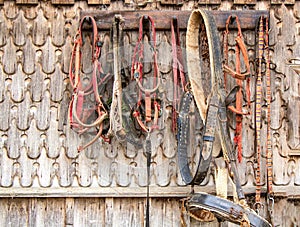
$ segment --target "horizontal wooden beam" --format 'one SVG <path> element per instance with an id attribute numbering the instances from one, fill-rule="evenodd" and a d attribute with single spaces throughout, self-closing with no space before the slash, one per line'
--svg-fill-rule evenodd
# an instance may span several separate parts
<path id="1" fill-rule="evenodd" d="M 51 188 L 36 188 L 32 187 L 26 188 L 20 188 L 13 187 L 9 188 L 0 188 L 0 197 L 12 197 L 10 198 L 19 197 L 117 197 L 141 197 L 143 198 L 147 196 L 146 191 L 146 187 L 77 187 L 70 187 L 64 188 L 60 187 L 56 188 L 55 187 Z M 161 197 L 183 198 L 189 196 L 192 188 L 188 186 L 176 187 L 150 187 L 150 197 L 156 198 Z M 292 198 L 296 199 L 300 199 L 300 186 L 273 186 L 275 196 Z M 214 186 L 195 186 L 194 189 L 195 192 L 202 192 L 206 193 L 215 194 L 216 192 Z M 248 186 L 243 188 L 245 195 L 255 195 L 255 187 L 250 187 Z M 232 187 L 228 186 L 228 196 L 232 196 Z M 267 192 L 266 187 L 263 187 L 261 191 L 262 191 L 262 196 Z"/>
<path id="2" fill-rule="evenodd" d="M 88 15 L 92 16 L 96 19 L 99 30 L 107 30 L 111 29 L 112 25 L 115 15 L 121 15 L 124 19 L 124 30 L 137 30 L 138 26 L 139 18 L 144 15 L 151 16 L 155 22 L 155 26 L 157 30 L 170 30 L 170 23 L 171 19 L 176 17 L 178 21 L 179 29 L 186 29 L 188 21 L 191 11 L 140 11 L 94 11 L 90 12 L 88 11 L 84 11 L 81 13 L 81 17 Z M 235 15 L 239 17 L 240 22 L 242 29 L 249 30 L 255 29 L 258 23 L 259 16 L 268 16 L 268 11 L 250 10 L 240 10 L 222 11 L 212 10 L 211 12 L 215 19 L 217 26 L 219 30 L 224 30 L 226 21 L 229 15 Z M 234 22 L 232 28 L 236 27 Z"/>

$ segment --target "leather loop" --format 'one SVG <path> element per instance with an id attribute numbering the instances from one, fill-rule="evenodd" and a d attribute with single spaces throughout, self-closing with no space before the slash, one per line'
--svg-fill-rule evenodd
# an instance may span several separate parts
<path id="1" fill-rule="evenodd" d="M 219 36 L 213 16 L 208 11 L 200 10 L 196 10 L 191 13 L 188 23 L 186 44 L 187 50 L 187 61 L 188 71 L 191 87 L 191 92 L 187 92 L 182 98 L 178 120 L 178 150 L 179 166 L 182 178 L 186 184 L 199 184 L 205 179 L 211 161 L 216 127 L 217 119 L 221 97 L 217 87 L 222 87 L 222 83 L 220 82 L 218 77 L 222 74 L 221 53 Z M 191 173 L 188 157 L 188 151 L 187 151 L 190 127 L 189 113 L 190 105 L 194 100 L 201 119 L 205 122 L 205 128 L 203 133 L 202 144 L 199 151 L 200 155 L 195 173 Z M 209 73 L 205 73 L 205 79 L 201 73 L 203 69 L 201 65 L 209 65 Z M 199 48 L 205 48 L 202 51 L 208 54 L 199 55 Z M 199 31 L 201 34 L 199 39 Z M 205 61 L 205 64 L 201 63 Z"/>

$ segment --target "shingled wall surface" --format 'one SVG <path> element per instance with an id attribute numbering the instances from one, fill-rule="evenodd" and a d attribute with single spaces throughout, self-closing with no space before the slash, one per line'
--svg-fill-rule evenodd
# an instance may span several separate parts
<path id="1" fill-rule="evenodd" d="M 300 48 L 299 17 L 300 1 L 269 2 L 259 1 L 187 1 L 183 3 L 163 1 L 145 3 L 141 1 L 126 2 L 116 1 L 56 1 L 0 1 L 0 86 L 0 148 L 0 195 L 7 197 L 30 197 L 34 196 L 51 197 L 144 197 L 146 192 L 146 158 L 142 149 L 137 150 L 129 144 L 124 147 L 114 139 L 111 145 L 100 140 L 83 152 L 78 154 L 77 147 L 87 138 L 81 137 L 70 129 L 67 120 L 67 110 L 71 95 L 71 89 L 68 78 L 70 55 L 80 16 L 83 11 L 134 10 L 190 10 L 200 7 L 215 10 L 243 9 L 270 10 L 270 37 L 271 59 L 274 64 L 272 71 L 272 86 L 271 121 L 274 170 L 273 177 L 274 189 L 278 196 L 300 197 L 300 100 L 300 86 L 299 77 L 287 63 L 289 59 L 300 57 Z M 171 101 L 171 92 L 167 82 L 172 80 L 171 71 L 172 59 L 167 53 L 171 51 L 170 32 L 161 31 L 157 33 L 160 71 L 164 78 L 164 106 L 162 116 L 159 121 L 161 129 L 152 134 L 153 148 L 151 171 L 151 192 L 153 197 L 184 197 L 190 192 L 190 188 L 185 186 L 181 178 L 177 164 L 176 137 L 171 131 L 171 111 L 168 105 Z M 255 178 L 254 115 L 244 117 L 243 160 L 239 165 L 241 181 L 247 193 L 255 193 Z M 16 208 L 17 214 L 24 205 L 27 216 L 30 212 L 29 206 L 46 206 L 53 203 L 53 199 L 37 200 L 19 199 L 17 204 L 14 200 L 1 199 L 8 219 L 10 211 Z M 279 226 L 290 226 L 286 223 L 299 223 L 299 217 L 291 212 L 289 217 L 283 218 L 282 204 L 288 201 L 278 200 L 275 205 L 279 215 L 276 219 Z M 246 31 L 244 36 L 251 62 L 255 65 L 255 31 Z M 212 164 L 209 176 L 196 191 L 214 192 L 214 165 Z M 107 205 L 130 204 L 131 199 L 110 199 L 97 200 L 97 206 L 106 206 L 100 213 L 107 212 Z M 103 60 L 105 69 L 110 69 L 110 62 L 105 60 L 109 53 L 110 37 L 109 31 L 102 31 L 104 42 Z M 62 210 L 69 211 L 75 201 L 62 198 L 58 203 Z M 129 47 L 134 45 L 137 35 L 137 31 L 127 33 L 124 39 Z M 165 200 L 157 199 L 158 207 L 162 205 L 161 211 L 169 214 Z M 180 226 L 179 219 L 175 219 L 165 226 Z M 170 207 L 179 214 L 179 200 Z M 265 142 L 266 122 L 264 118 L 262 135 Z M 181 31 L 182 47 L 185 46 L 185 32 Z M 263 142 L 263 166 L 265 163 L 265 146 Z M 230 48 L 234 48 L 233 37 L 230 37 Z M 142 218 L 134 216 L 133 219 L 143 223 Z M 87 205 L 82 205 L 80 201 L 75 199 L 83 210 Z M 254 109 L 255 96 L 252 94 L 252 105 Z M 250 81 L 255 82 L 254 71 Z M 136 213 L 144 211 L 134 207 Z M 230 60 L 234 57 L 231 51 Z M 265 186 L 265 176 L 262 180 Z"/>

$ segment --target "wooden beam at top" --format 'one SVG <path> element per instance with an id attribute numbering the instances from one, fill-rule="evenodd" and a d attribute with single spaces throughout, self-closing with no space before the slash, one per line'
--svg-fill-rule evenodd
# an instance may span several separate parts
<path id="1" fill-rule="evenodd" d="M 16 4 L 38 4 L 38 0 L 16 0 Z"/>
<path id="2" fill-rule="evenodd" d="M 170 30 L 170 22 L 173 17 L 176 17 L 178 20 L 178 24 L 180 29 L 186 29 L 188 21 L 191 11 L 93 11 L 89 12 L 84 10 L 81 14 L 81 17 L 88 15 L 92 16 L 96 19 L 99 30 L 108 30 L 111 28 L 114 17 L 117 14 L 121 15 L 125 21 L 123 30 L 138 30 L 139 19 L 142 15 L 146 15 L 150 16 L 154 19 L 156 28 L 158 30 Z M 229 15 L 235 15 L 239 17 L 240 22 L 242 29 L 249 30 L 255 29 L 257 25 L 260 16 L 268 16 L 268 11 L 249 10 L 245 10 L 217 11 L 212 10 L 211 12 L 215 19 L 217 26 L 219 30 L 225 30 L 225 23 Z"/>
<path id="3" fill-rule="evenodd" d="M 74 0 L 52 0 L 52 2 L 51 0 L 52 4 L 62 4 L 63 5 L 74 4 Z"/>

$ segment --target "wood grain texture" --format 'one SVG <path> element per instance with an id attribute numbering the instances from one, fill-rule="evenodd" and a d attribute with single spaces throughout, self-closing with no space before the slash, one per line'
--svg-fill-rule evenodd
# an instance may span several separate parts
<path id="1" fill-rule="evenodd" d="M 162 16 L 161 11 L 125 11 L 101 12 L 86 12 L 82 11 L 81 17 L 86 15 L 90 15 L 94 17 L 97 21 L 100 30 L 102 29 L 109 30 L 111 26 L 111 21 L 115 14 L 120 14 L 125 20 L 124 26 L 124 30 L 138 30 L 138 23 L 139 19 L 142 15 L 146 15 L 150 16 L 154 19 L 157 30 L 161 30 L 170 29 L 170 22 L 171 18 L 176 17 L 178 18 L 178 25 L 181 29 L 185 29 L 190 15 L 191 11 L 165 11 Z M 240 11 L 214 11 L 214 10 L 210 12 L 214 15 L 217 27 L 221 30 L 225 28 L 225 24 L 226 20 L 230 14 L 236 14 L 240 18 L 242 29 L 253 29 L 256 27 L 257 19 L 262 15 L 266 15 L 269 13 L 266 11 L 252 11 L 248 10 Z"/>

